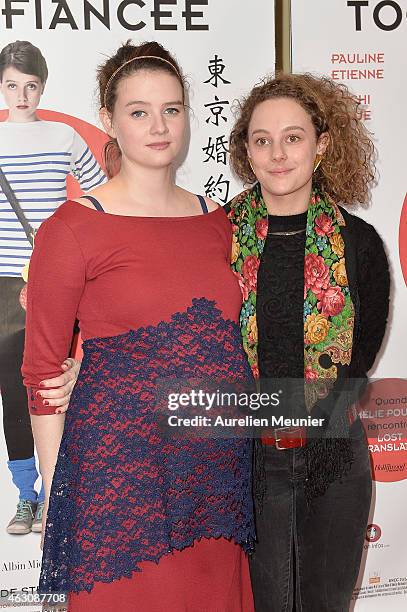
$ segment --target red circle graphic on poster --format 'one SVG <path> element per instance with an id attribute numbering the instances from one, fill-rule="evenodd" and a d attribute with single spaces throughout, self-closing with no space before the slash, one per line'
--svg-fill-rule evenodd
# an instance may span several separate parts
<path id="1" fill-rule="evenodd" d="M 367 435 L 372 464 L 373 477 L 376 481 L 385 482 L 393 482 L 407 479 L 407 380 L 394 378 L 378 380 L 369 383 L 366 391 L 359 404 L 359 413 Z"/>
<path id="2" fill-rule="evenodd" d="M 402 209 L 400 221 L 399 236 L 399 253 L 401 266 L 403 275 L 406 284 L 407 286 L 407 195 L 406 195 Z"/>

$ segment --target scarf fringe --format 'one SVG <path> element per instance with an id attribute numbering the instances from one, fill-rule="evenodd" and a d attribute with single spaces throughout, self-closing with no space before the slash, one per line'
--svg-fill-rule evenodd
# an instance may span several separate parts
<path id="1" fill-rule="evenodd" d="M 314 499 L 324 495 L 331 483 L 338 480 L 341 481 L 349 472 L 352 466 L 354 459 L 352 444 L 351 439 L 337 438 L 321 438 L 314 441 L 304 448 L 304 452 L 306 463 L 306 471 L 307 475 L 304 485 L 304 490 L 307 506 L 310 507 Z"/>
<path id="2" fill-rule="evenodd" d="M 263 509 L 264 501 L 267 490 L 267 482 L 265 468 L 265 450 L 261 440 L 255 438 L 253 449 L 253 496 L 256 508 L 256 509 L 260 514 Z"/>
<path id="3" fill-rule="evenodd" d="M 341 481 L 351 470 L 354 460 L 354 456 L 351 439 L 341 438 L 320 438 L 308 444 L 304 449 L 304 453 L 306 464 L 306 478 L 304 484 L 304 491 L 307 507 L 311 509 L 313 500 L 324 495 L 331 484 L 335 481 Z M 263 510 L 265 497 L 267 492 L 267 481 L 265 467 L 265 449 L 260 440 L 255 440 L 253 452 L 253 495 L 257 512 L 261 514 Z"/>

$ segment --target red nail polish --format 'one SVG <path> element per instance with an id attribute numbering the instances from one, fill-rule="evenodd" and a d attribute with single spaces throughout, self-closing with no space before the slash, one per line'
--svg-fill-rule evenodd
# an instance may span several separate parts
<path id="1" fill-rule="evenodd" d="M 38 391 L 36 393 L 37 396 L 41 397 L 41 393 L 42 392 Z"/>
<path id="2" fill-rule="evenodd" d="M 51 403 L 47 400 L 43 400 L 43 405 L 49 406 L 48 405 Z"/>
<path id="3" fill-rule="evenodd" d="M 39 385 L 41 387 L 45 387 L 45 384 L 42 382 L 40 382 Z"/>

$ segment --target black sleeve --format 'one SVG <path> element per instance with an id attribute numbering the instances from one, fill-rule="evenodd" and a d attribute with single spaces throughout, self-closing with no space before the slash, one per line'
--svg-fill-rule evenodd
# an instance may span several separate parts
<path id="1" fill-rule="evenodd" d="M 358 238 L 357 257 L 357 280 L 360 303 L 360 330 L 359 347 L 364 364 L 365 371 L 368 372 L 372 367 L 382 342 L 385 332 L 389 309 L 390 278 L 388 261 L 381 238 L 372 226 L 364 222 Z"/>

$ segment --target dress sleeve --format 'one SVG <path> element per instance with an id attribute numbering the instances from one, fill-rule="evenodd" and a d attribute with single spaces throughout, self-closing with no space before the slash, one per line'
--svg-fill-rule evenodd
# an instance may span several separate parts
<path id="1" fill-rule="evenodd" d="M 107 180 L 105 174 L 86 143 L 76 131 L 74 131 L 72 145 L 71 170 L 72 174 L 78 181 L 81 187 L 84 192 L 88 191 L 103 183 Z"/>
<path id="2" fill-rule="evenodd" d="M 373 227 L 367 224 L 366 237 L 360 237 L 357 262 L 358 290 L 360 302 L 360 337 L 359 342 L 365 373 L 371 369 L 381 345 L 385 332 L 389 309 L 390 278 L 388 261 L 381 238 Z"/>
<path id="3" fill-rule="evenodd" d="M 70 227 L 54 216 L 43 223 L 36 235 L 34 249 L 30 264 L 27 292 L 27 302 L 25 344 L 22 371 L 24 384 L 27 388 L 29 409 L 31 414 L 42 415 L 55 413 L 55 407 L 44 407 L 41 398 L 36 395 L 41 381 L 61 374 L 61 364 L 69 353 L 75 320 L 85 283 L 85 261 L 78 243 Z"/>

